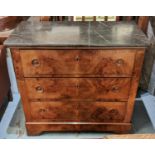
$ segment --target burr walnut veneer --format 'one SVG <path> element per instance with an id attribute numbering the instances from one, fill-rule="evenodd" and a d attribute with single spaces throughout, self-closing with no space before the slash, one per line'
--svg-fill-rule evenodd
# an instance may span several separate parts
<path id="1" fill-rule="evenodd" d="M 145 49 L 148 43 L 144 34 L 138 29 L 134 23 L 124 22 L 42 22 L 38 23 L 22 22 L 15 30 L 5 44 L 11 51 L 18 85 L 26 118 L 26 126 L 29 135 L 33 135 L 38 134 L 44 131 L 99 131 L 122 132 L 128 132 L 131 128 L 131 121 L 135 98 L 137 90 Z"/>

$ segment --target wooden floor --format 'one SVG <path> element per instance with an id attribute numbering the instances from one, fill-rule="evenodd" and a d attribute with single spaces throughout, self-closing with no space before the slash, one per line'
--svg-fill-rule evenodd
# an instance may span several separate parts
<path id="1" fill-rule="evenodd" d="M 108 135 L 103 138 L 112 139 L 155 139 L 155 134 L 124 134 L 122 135 Z"/>

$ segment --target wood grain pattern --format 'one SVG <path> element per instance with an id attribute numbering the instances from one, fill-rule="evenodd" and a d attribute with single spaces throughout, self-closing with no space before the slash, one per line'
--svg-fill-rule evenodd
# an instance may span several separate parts
<path id="1" fill-rule="evenodd" d="M 15 70 L 18 82 L 18 86 L 20 90 L 25 113 L 26 115 L 26 126 L 29 135 L 34 135 L 39 134 L 45 131 L 103 131 L 121 133 L 131 131 L 131 119 L 134 106 L 134 101 L 138 85 L 144 54 L 144 49 L 118 49 L 108 49 L 92 50 L 84 49 L 46 50 L 36 49 L 24 50 L 12 49 Z"/>
<path id="2" fill-rule="evenodd" d="M 21 67 L 21 62 L 20 53 L 18 49 L 13 49 L 15 50 L 11 50 L 11 56 L 12 54 L 14 68 L 16 75 L 18 88 L 21 96 L 22 104 L 23 102 L 23 107 L 25 115 L 26 121 L 31 121 L 30 106 L 28 99 L 27 92 L 27 91 L 24 78 L 23 74 L 22 65 Z"/>
<path id="3" fill-rule="evenodd" d="M 49 78 L 26 78 L 25 80 L 28 92 L 29 99 L 34 100 L 110 100 L 115 100 L 113 101 L 119 100 L 126 101 L 128 100 L 130 85 L 130 78 Z"/>
<path id="4" fill-rule="evenodd" d="M 22 69 L 21 60 L 19 49 L 12 49 L 11 52 L 12 57 L 13 61 L 14 68 L 17 80 L 20 79 L 24 80 L 23 67 Z"/>
<path id="5" fill-rule="evenodd" d="M 80 76 L 91 77 L 131 77 L 134 62 L 135 52 L 136 50 L 121 49 L 119 50 L 20 50 L 21 54 L 22 65 L 25 78 L 26 77 L 82 77 Z"/>
<path id="6" fill-rule="evenodd" d="M 116 122 L 122 122 L 124 119 L 125 114 L 126 110 L 126 103 L 122 102 L 83 102 L 85 101 L 81 102 L 78 105 L 79 118 L 80 122 Z"/>
<path id="7" fill-rule="evenodd" d="M 58 101 L 52 102 L 31 102 L 31 113 L 33 121 L 37 120 L 38 121 L 46 121 L 67 122 L 73 122 L 78 121 L 77 112 L 77 104 L 74 102 L 64 101 L 62 102 Z"/>
<path id="8" fill-rule="evenodd" d="M 107 122 L 111 123 L 112 122 L 122 122 L 124 118 L 126 110 L 126 103 L 124 102 L 102 102 L 74 101 L 54 101 L 50 102 L 32 102 L 30 103 L 31 107 L 31 113 L 33 121 L 46 122 L 95 122 Z"/>
<path id="9" fill-rule="evenodd" d="M 149 16 L 139 16 L 138 21 L 138 27 L 142 30 L 144 30 L 142 31 L 146 34 L 149 21 Z"/>
<path id="10" fill-rule="evenodd" d="M 137 93 L 137 90 L 138 86 L 141 73 L 141 70 L 144 58 L 144 54 L 145 50 L 140 51 L 136 52 L 135 62 L 133 71 L 133 75 L 131 83 L 130 94 L 127 106 L 126 118 L 125 116 L 124 122 L 130 122 L 131 120 L 132 115 L 134 107 L 135 98 Z"/>

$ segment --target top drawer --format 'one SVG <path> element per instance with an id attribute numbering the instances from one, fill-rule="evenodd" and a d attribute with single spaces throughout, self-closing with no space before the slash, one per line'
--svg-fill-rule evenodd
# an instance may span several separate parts
<path id="1" fill-rule="evenodd" d="M 129 50 L 122 49 L 118 50 L 20 50 L 22 65 L 25 78 L 26 77 L 128 77 L 132 76 L 132 71 L 134 63 L 135 54 L 136 50 Z"/>

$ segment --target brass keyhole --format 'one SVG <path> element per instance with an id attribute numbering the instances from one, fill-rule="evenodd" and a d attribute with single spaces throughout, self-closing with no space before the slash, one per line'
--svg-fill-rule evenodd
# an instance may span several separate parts
<path id="1" fill-rule="evenodd" d="M 79 61 L 80 59 L 79 55 L 78 57 L 77 55 L 75 58 L 76 61 Z"/>
<path id="2" fill-rule="evenodd" d="M 41 86 L 37 86 L 36 89 L 37 92 L 39 93 L 43 93 L 44 91 L 44 90 Z"/>
<path id="3" fill-rule="evenodd" d="M 47 111 L 46 109 L 40 109 L 39 112 L 43 113 Z"/>
<path id="4" fill-rule="evenodd" d="M 118 92 L 119 91 L 119 87 L 117 86 L 113 86 L 112 89 L 113 92 Z"/>
<path id="5" fill-rule="evenodd" d="M 116 65 L 119 66 L 120 66 L 124 64 L 124 60 L 123 59 L 120 59 L 116 60 Z"/>
<path id="6" fill-rule="evenodd" d="M 32 65 L 36 67 L 40 65 L 40 63 L 38 59 L 33 59 L 31 63 L 32 63 Z"/>

